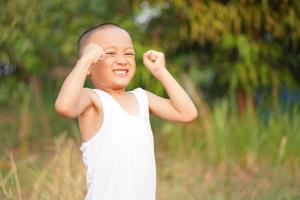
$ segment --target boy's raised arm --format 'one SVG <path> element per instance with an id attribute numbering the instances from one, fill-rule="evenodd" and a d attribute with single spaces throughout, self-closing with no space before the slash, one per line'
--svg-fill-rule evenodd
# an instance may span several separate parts
<path id="1" fill-rule="evenodd" d="M 81 114 L 86 108 L 92 104 L 92 101 L 89 95 L 89 92 L 87 88 L 83 88 L 86 77 L 90 72 L 90 68 L 92 64 L 96 62 L 103 57 L 103 49 L 98 45 L 94 44 L 90 44 L 84 49 L 83 54 L 74 67 L 63 83 L 55 103 L 55 108 L 56 112 L 65 117 L 71 117 L 69 118 L 75 117 Z"/>
<path id="2" fill-rule="evenodd" d="M 143 58 L 143 63 L 154 76 L 162 83 L 168 94 L 169 99 L 163 98 L 156 95 L 152 93 L 147 91 L 149 102 L 149 106 L 150 112 L 162 118 L 173 121 L 182 122 L 189 122 L 193 120 L 198 116 L 198 112 L 194 104 L 188 95 L 180 85 L 168 71 L 165 66 L 165 59 L 163 53 L 151 50 L 144 53 Z"/>

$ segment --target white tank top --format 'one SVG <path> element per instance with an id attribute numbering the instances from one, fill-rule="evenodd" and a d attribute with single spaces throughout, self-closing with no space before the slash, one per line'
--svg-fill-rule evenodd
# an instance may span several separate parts
<path id="1" fill-rule="evenodd" d="M 156 169 L 153 137 L 149 117 L 149 108 L 147 95 L 142 88 L 137 88 L 131 91 L 135 96 L 139 105 L 139 113 L 135 115 L 128 114 L 114 98 L 107 92 L 97 89 L 93 89 L 99 97 L 101 101 L 103 110 L 103 123 L 99 131 L 87 141 L 82 143 L 80 149 L 82 153 L 83 161 L 87 169 L 86 179 L 88 191 L 85 200 L 155 200 L 156 192 Z"/>

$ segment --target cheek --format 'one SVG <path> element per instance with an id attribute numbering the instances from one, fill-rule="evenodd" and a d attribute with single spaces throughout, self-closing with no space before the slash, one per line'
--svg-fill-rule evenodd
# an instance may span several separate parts
<path id="1" fill-rule="evenodd" d="M 128 59 L 128 61 L 129 62 L 131 66 L 135 68 L 136 67 L 135 58 L 132 58 Z"/>
<path id="2" fill-rule="evenodd" d="M 109 68 L 106 63 L 105 65 L 102 61 L 101 63 L 99 62 L 95 64 L 92 69 L 92 74 L 93 72 L 94 76 L 99 78 L 100 77 L 106 76 L 110 67 Z"/>
<path id="3" fill-rule="evenodd" d="M 136 70 L 136 66 L 134 63 L 131 68 L 131 72 L 130 75 L 131 79 L 135 76 Z"/>
<path id="4" fill-rule="evenodd" d="M 135 73 L 136 69 L 136 65 L 135 60 L 131 61 L 130 62 L 130 66 L 131 70 Z"/>
<path id="5" fill-rule="evenodd" d="M 113 62 L 109 59 L 104 59 L 106 60 L 99 61 L 95 67 L 97 67 L 97 70 L 103 71 L 104 70 L 110 69 L 112 65 Z"/>

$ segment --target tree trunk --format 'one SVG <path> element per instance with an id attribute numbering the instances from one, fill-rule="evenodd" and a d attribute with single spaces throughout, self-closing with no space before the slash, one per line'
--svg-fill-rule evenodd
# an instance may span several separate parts
<path id="1" fill-rule="evenodd" d="M 198 116 L 201 122 L 205 132 L 208 133 L 210 130 L 212 126 L 212 124 L 210 114 L 210 110 L 208 105 L 204 98 L 203 94 L 200 88 L 197 88 L 191 79 L 185 74 L 183 74 L 182 77 L 183 82 L 187 91 L 193 100 L 195 104 L 198 109 Z"/>
<path id="2" fill-rule="evenodd" d="M 242 118 L 244 116 L 248 106 L 254 111 L 256 110 L 256 103 L 254 98 L 253 95 L 247 95 L 245 91 L 241 89 L 237 89 L 236 91 L 237 103 L 239 114 Z"/>
<path id="3" fill-rule="evenodd" d="M 41 84 L 39 78 L 35 75 L 31 75 L 29 79 L 30 79 L 30 85 L 33 91 L 35 99 L 36 104 L 39 114 L 40 123 L 42 127 L 42 129 L 45 133 L 47 139 L 51 139 L 51 131 L 48 117 L 46 112 L 45 111 L 44 105 L 42 100 L 41 89 Z"/>
<path id="4" fill-rule="evenodd" d="M 30 96 L 27 94 L 25 94 L 23 104 L 21 105 L 20 112 L 20 125 L 18 133 L 18 136 L 20 144 L 19 150 L 20 156 L 22 156 L 27 155 L 28 151 L 28 138 L 32 125 L 32 118 L 29 107 L 30 103 Z"/>

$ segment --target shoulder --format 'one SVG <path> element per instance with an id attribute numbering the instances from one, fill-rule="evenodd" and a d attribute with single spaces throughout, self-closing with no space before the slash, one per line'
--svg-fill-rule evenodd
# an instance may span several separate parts
<path id="1" fill-rule="evenodd" d="M 142 92 L 140 93 L 142 93 L 147 96 L 147 97 L 149 100 L 157 95 L 155 95 L 155 94 L 143 88 L 139 87 L 140 88 L 136 88 L 140 91 Z"/>
<path id="2" fill-rule="evenodd" d="M 145 89 L 141 87 L 138 87 L 133 90 L 134 91 L 142 93 L 147 94 L 148 94 L 148 91 Z"/>
<path id="3" fill-rule="evenodd" d="M 169 99 L 162 97 L 150 91 L 143 89 L 143 91 L 147 97 L 149 105 L 150 110 L 156 109 L 161 110 L 165 106 L 170 103 Z"/>
<path id="4" fill-rule="evenodd" d="M 134 90 L 143 94 L 144 95 L 150 100 L 154 98 L 158 98 L 159 96 L 154 93 L 147 90 L 141 87 L 139 87 L 135 89 Z"/>
<path id="5" fill-rule="evenodd" d="M 148 99 L 147 100 L 149 99 L 148 94 L 149 92 L 145 89 L 141 87 L 138 87 L 134 89 L 133 92 L 135 92 L 139 94 L 139 95 L 144 97 Z"/>
<path id="6" fill-rule="evenodd" d="M 91 100 L 92 104 L 96 106 L 96 108 L 101 109 L 102 105 L 101 100 L 98 95 L 96 91 L 96 89 L 88 88 L 89 87 L 84 87 L 82 91 L 82 94 Z"/>
<path id="7" fill-rule="evenodd" d="M 97 94 L 96 94 L 95 90 L 90 88 L 84 87 L 82 90 L 82 95 L 83 95 L 91 99 L 95 98 Z"/>

